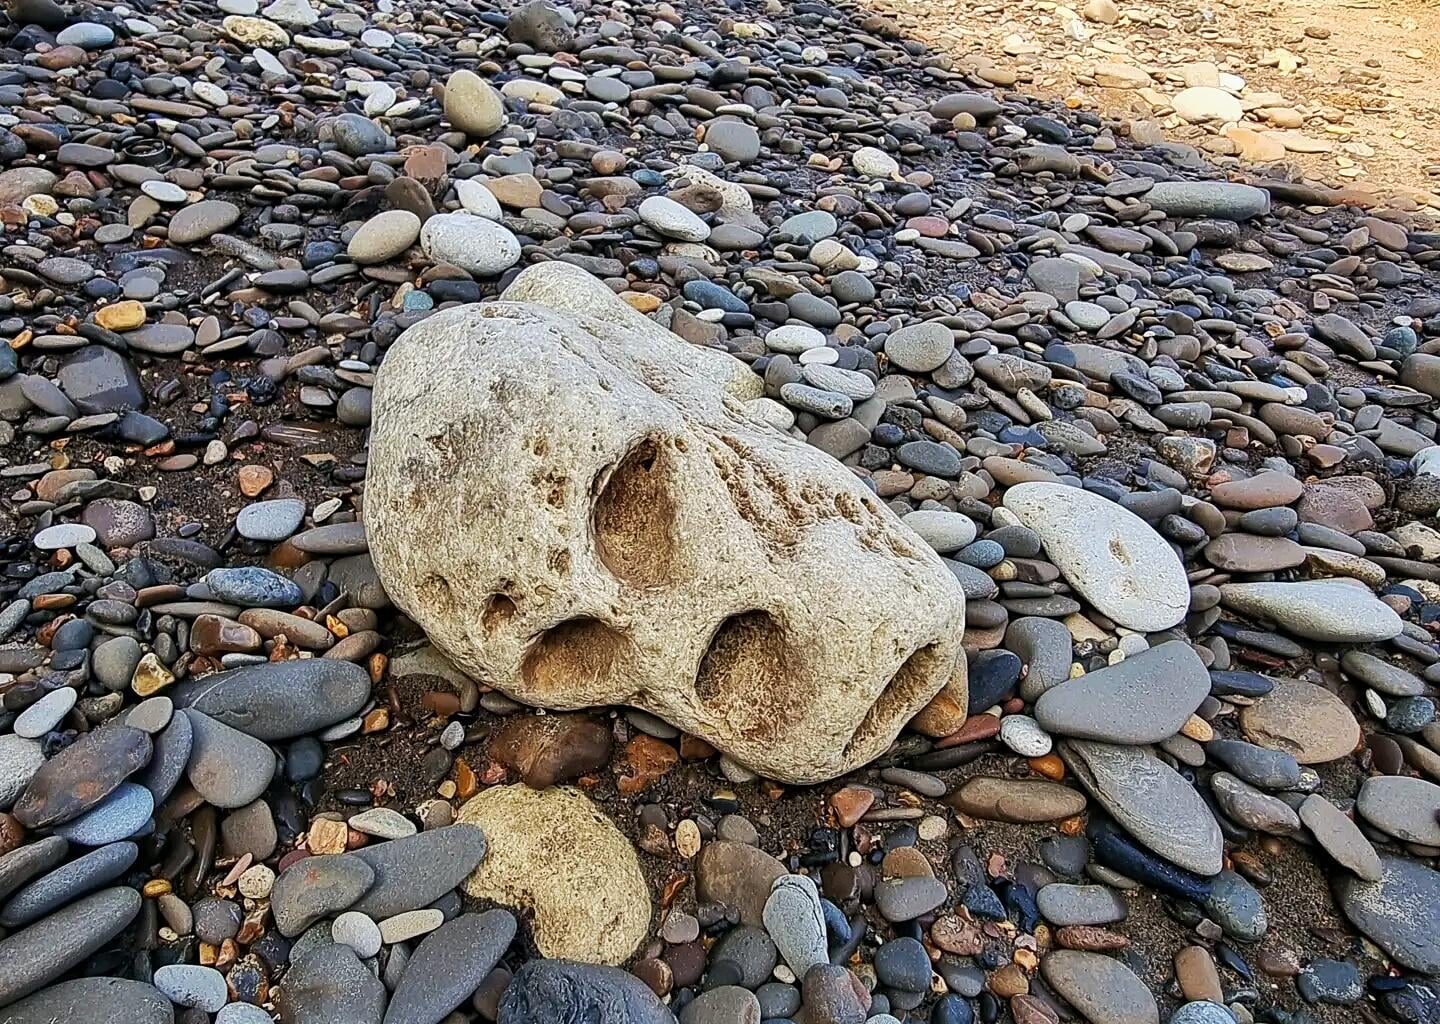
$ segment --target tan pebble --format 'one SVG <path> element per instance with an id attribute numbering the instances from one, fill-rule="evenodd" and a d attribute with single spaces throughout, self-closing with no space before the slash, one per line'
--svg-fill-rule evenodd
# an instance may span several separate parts
<path id="1" fill-rule="evenodd" d="M 928 815 L 921 819 L 918 828 L 918 834 L 921 839 L 927 841 L 935 841 L 944 837 L 948 830 L 948 825 L 945 819 L 936 815 Z"/>
<path id="2" fill-rule="evenodd" d="M 1207 721 L 1193 713 L 1181 728 L 1181 734 L 1199 742 L 1208 742 L 1214 738 L 1214 729 Z"/>
<path id="3" fill-rule="evenodd" d="M 101 307 L 95 311 L 95 321 L 99 326 L 112 331 L 128 331 L 142 326 L 146 320 L 146 311 L 142 303 L 132 300 L 125 300 Z"/>
<path id="4" fill-rule="evenodd" d="M 382 941 L 388 945 L 413 939 L 435 930 L 444 922 L 443 912 L 438 909 L 422 909 L 403 913 L 386 919 L 379 923 Z"/>
<path id="5" fill-rule="evenodd" d="M 250 899 L 259 900 L 268 898 L 276 878 L 275 871 L 263 864 L 258 864 L 250 867 L 242 874 L 238 881 L 238 888 L 241 894 Z"/>
<path id="6" fill-rule="evenodd" d="M 692 819 L 687 818 L 681 821 L 676 828 L 675 837 L 675 846 L 677 851 L 682 857 L 691 858 L 698 854 L 701 847 L 701 836 L 698 824 Z"/>
<path id="7" fill-rule="evenodd" d="M 132 676 L 131 689 L 142 698 L 152 696 L 175 682 L 175 677 L 160 661 L 153 652 L 144 655 L 138 664 Z"/>
<path id="8" fill-rule="evenodd" d="M 312 854 L 338 854 L 345 850 L 349 830 L 344 822 L 326 818 L 315 818 L 310 825 L 306 845 Z"/>
<path id="9" fill-rule="evenodd" d="M 275 473 L 267 467 L 256 465 L 247 465 L 241 467 L 238 472 L 238 483 L 242 494 L 248 497 L 255 497 L 262 493 L 273 483 Z"/>

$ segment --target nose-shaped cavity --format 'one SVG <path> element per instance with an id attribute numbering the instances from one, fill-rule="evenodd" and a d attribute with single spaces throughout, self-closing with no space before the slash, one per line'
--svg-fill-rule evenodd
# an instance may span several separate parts
<path id="1" fill-rule="evenodd" d="M 632 448 L 609 474 L 598 479 L 599 491 L 594 500 L 592 519 L 596 548 L 601 563 L 620 581 L 636 588 L 652 588 L 677 582 L 683 568 L 675 537 L 676 502 L 674 497 L 676 485 L 674 455 L 661 439 L 647 438 Z"/>
<path id="2" fill-rule="evenodd" d="M 882 734 L 893 732 L 896 716 L 909 717 L 925 696 L 935 691 L 935 679 L 938 673 L 947 673 L 954 665 L 946 665 L 942 647 L 938 642 L 918 649 L 905 660 L 878 696 L 845 747 L 845 756 L 866 745 Z"/>
<path id="3" fill-rule="evenodd" d="M 700 662 L 695 687 L 698 698 L 712 714 L 724 717 L 729 725 L 752 740 L 773 740 L 801 715 L 814 695 L 805 691 L 804 674 L 795 672 L 795 655 L 782 624 L 765 610 L 752 610 L 727 617 L 713 635 Z"/>
<path id="4" fill-rule="evenodd" d="M 594 703 L 611 703 L 628 693 L 635 675 L 633 668 L 635 654 L 632 641 L 612 627 L 594 618 L 575 618 L 559 624 L 537 637 L 524 659 L 521 670 L 524 681 L 538 693 L 538 702 L 543 704 L 547 695 L 564 693 L 568 703 L 578 706 L 576 699 Z"/>

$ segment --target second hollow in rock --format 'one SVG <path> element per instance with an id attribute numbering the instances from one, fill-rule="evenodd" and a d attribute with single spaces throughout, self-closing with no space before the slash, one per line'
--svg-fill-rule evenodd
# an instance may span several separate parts
<path id="1" fill-rule="evenodd" d="M 797 784 L 826 780 L 875 758 L 954 675 L 964 627 L 964 593 L 938 557 L 843 466 L 752 415 L 715 368 L 714 355 L 644 327 L 599 302 L 624 303 L 597 295 L 594 316 L 569 315 L 531 303 L 499 302 L 441 311 L 411 328 L 391 347 L 377 384 L 366 519 L 372 554 L 387 592 L 463 670 L 527 703 L 564 710 L 619 702 L 640 707 L 705 740 L 757 772 Z M 528 274 L 521 274 L 522 294 L 547 294 Z"/>

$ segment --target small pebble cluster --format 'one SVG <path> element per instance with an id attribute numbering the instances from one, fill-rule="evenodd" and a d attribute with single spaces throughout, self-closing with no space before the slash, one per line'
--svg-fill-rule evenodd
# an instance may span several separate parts
<path id="1" fill-rule="evenodd" d="M 1440 274 L 1440 231 L 1426 221 L 1303 181 L 1218 175 L 1195 148 L 989 86 L 860 9 L 811 0 L 693 0 L 672 4 L 194 0 L 8 0 L 0 27 L 0 523 L 0 1019 L 26 1024 L 972 1024 L 1222 1024 L 1440 1020 L 1440 643 Z M 779 784 L 701 738 L 635 708 L 539 711 L 458 670 L 388 597 L 364 524 L 371 395 L 392 342 L 438 310 L 496 298 L 523 269 L 583 271 L 675 340 L 733 356 L 745 380 L 744 415 L 836 459 L 941 560 L 965 602 L 964 665 L 877 761 L 816 788 Z"/>

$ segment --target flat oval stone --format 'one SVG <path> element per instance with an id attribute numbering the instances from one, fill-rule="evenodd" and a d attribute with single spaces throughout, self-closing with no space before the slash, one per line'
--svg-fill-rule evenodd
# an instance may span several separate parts
<path id="1" fill-rule="evenodd" d="M 1036 895 L 1038 909 L 1047 921 L 1057 926 L 1090 925 L 1103 925 L 1124 920 L 1128 913 L 1126 904 L 1116 891 L 1102 885 L 1077 885 L 1065 883 L 1054 883 L 1040 887 Z"/>
<path id="2" fill-rule="evenodd" d="M 128 777 L 147 763 L 152 755 L 152 741 L 148 734 L 126 726 L 114 725 L 87 733 L 44 764 L 36 773 L 14 807 L 14 815 L 28 828 L 45 828 L 73 820 L 105 799 Z"/>
<path id="3" fill-rule="evenodd" d="M 211 1013 L 218 1011 L 227 1001 L 227 990 L 225 978 L 219 971 L 207 966 L 180 963 L 163 965 L 155 971 L 153 979 L 155 986 L 177 1005 L 196 1008 Z"/>
<path id="4" fill-rule="evenodd" d="M 758 927 L 762 925 L 764 908 L 773 882 L 786 873 L 784 865 L 773 856 L 751 845 L 727 840 L 716 840 L 703 845 L 695 860 L 696 885 L 698 898 L 703 901 L 724 903 L 738 909 L 744 924 Z"/>
<path id="5" fill-rule="evenodd" d="M 143 772 L 135 780 L 151 791 L 157 805 L 161 804 L 174 790 L 183 776 L 189 761 L 193 743 L 193 730 L 190 720 L 183 714 L 174 714 L 172 709 L 169 724 L 154 737 L 154 753 L 150 763 Z"/>
<path id="6" fill-rule="evenodd" d="M 944 798 L 945 803 L 972 817 L 1017 823 L 1031 823 L 1061 820 L 1084 812 L 1086 801 L 1083 794 L 1059 783 L 1036 779 L 1014 779 L 978 776 L 965 781 L 958 790 Z"/>
<path id="7" fill-rule="evenodd" d="M 179 685 L 169 693 L 179 708 L 191 707 L 231 727 L 263 740 L 276 741 L 316 732 L 355 715 L 370 698 L 370 679 L 363 666 L 347 662 L 317 658 L 269 663 L 218 673 Z"/>
<path id="8" fill-rule="evenodd" d="M 1424 779 L 1393 775 L 1382 775 L 1365 779 L 1356 798 L 1356 810 L 1372 825 L 1384 832 L 1405 842 L 1435 847 L 1440 846 L 1440 786 Z"/>
<path id="9" fill-rule="evenodd" d="M 1349 650 L 1342 655 L 1341 665 L 1346 672 L 1382 694 L 1399 697 L 1419 696 L 1425 693 L 1425 685 L 1422 680 L 1401 668 L 1373 655 L 1357 650 Z"/>
<path id="10" fill-rule="evenodd" d="M 219 568 L 211 570 L 205 577 L 205 584 L 217 600 L 245 606 L 264 607 L 294 607 L 303 600 L 302 591 L 294 582 L 263 568 L 245 566 L 234 568 Z"/>
<path id="11" fill-rule="evenodd" d="M 380 920 L 428 905 L 454 888 L 475 869 L 485 855 L 486 843 L 482 830 L 471 824 L 456 824 L 356 850 L 352 855 L 364 861 L 375 873 L 375 882 L 352 909 Z"/>
<path id="12" fill-rule="evenodd" d="M 248 539 L 274 543 L 290 537 L 304 520 L 306 505 L 303 500 L 296 498 L 270 500 L 252 503 L 241 510 L 236 519 L 236 528 L 240 535 Z"/>
<path id="13" fill-rule="evenodd" d="M 270 901 L 277 928 L 287 938 L 298 936 L 313 923 L 331 914 L 342 912 L 358 901 L 374 882 L 376 874 L 367 862 L 352 854 L 305 857 L 286 868 L 277 878 L 272 888 Z"/>
<path id="14" fill-rule="evenodd" d="M 1048 556 L 1058 566 L 1068 582 L 1103 614 L 1127 628 L 1151 632 L 1170 628 L 1180 622 L 1189 609 L 1190 593 L 1183 565 L 1169 544 L 1142 519 L 1110 500 L 1082 489 L 1044 482 L 1028 482 L 1015 485 L 1005 493 L 1003 505 L 1039 536 Z"/>
<path id="15" fill-rule="evenodd" d="M 133 835 L 142 829 L 149 820 L 154 810 L 154 801 L 151 792 L 143 786 L 127 782 L 122 784 L 103 801 L 78 818 L 54 827 L 55 833 L 79 845 L 98 846 L 113 843 Z"/>
<path id="16" fill-rule="evenodd" d="M 1218 762 L 1228 768 L 1237 776 L 1254 785 L 1270 790 L 1285 790 L 1298 788 L 1301 781 L 1301 769 L 1298 761 L 1288 753 L 1237 740 L 1217 739 L 1206 744 L 1205 753 L 1207 758 Z"/>
<path id="17" fill-rule="evenodd" d="M 1241 711 L 1240 724 L 1247 738 L 1258 745 L 1287 752 L 1302 764 L 1317 764 L 1345 757 L 1355 749 L 1361 738 L 1360 726 L 1345 702 L 1325 688 L 1299 680 L 1280 680 L 1269 693 Z"/>
<path id="18" fill-rule="evenodd" d="M 480 913 L 463 914 L 426 936 L 413 953 L 395 990 L 384 1019 L 385 1024 L 409 1024 L 413 1021 L 440 1019 L 458 1006 L 477 989 L 497 963 L 515 937 L 517 925 L 514 915 L 505 910 L 496 909 Z"/>
<path id="19" fill-rule="evenodd" d="M 1225 535 L 1209 543 L 1204 550 L 1204 556 L 1214 567 L 1231 572 L 1270 572 L 1302 565 L 1306 558 L 1305 549 L 1289 538 L 1236 533 Z"/>
<path id="20" fill-rule="evenodd" d="M 1211 490 L 1211 501 L 1224 508 L 1246 511 L 1290 505 L 1301 497 L 1305 486 L 1295 477 L 1279 472 L 1264 472 L 1248 478 L 1216 484 Z"/>
<path id="21" fill-rule="evenodd" d="M 96 535 L 94 529 L 82 523 L 62 523 L 43 529 L 35 535 L 32 542 L 37 549 L 43 551 L 53 551 L 75 547 L 80 544 L 94 542 Z"/>
<path id="22" fill-rule="evenodd" d="M 382 982 L 363 965 L 350 947 L 327 941 L 297 956 L 286 975 L 276 1000 L 281 1019 L 292 1024 L 308 1024 L 312 1022 L 346 1022 L 350 1024 L 381 1024 L 385 1007 L 386 993 Z"/>
<path id="23" fill-rule="evenodd" d="M 15 720 L 13 727 L 15 735 L 28 739 L 38 739 L 56 728 L 74 706 L 78 696 L 77 691 L 68 687 L 62 687 L 50 692 L 22 712 Z"/>
<path id="24" fill-rule="evenodd" d="M 1187 642 L 1171 641 L 1124 659 L 1116 664 L 1061 683 L 1046 691 L 1035 704 L 1035 717 L 1047 732 L 1114 743 L 1139 745 L 1159 742 L 1175 734 L 1210 693 L 1210 680 L 1204 664 Z"/>
<path id="25" fill-rule="evenodd" d="M 1440 906 L 1440 874 L 1414 861 L 1397 857 L 1383 857 L 1381 861 L 1382 875 L 1378 881 L 1368 882 L 1347 875 L 1336 878 L 1334 884 L 1337 900 L 1343 913 L 1358 930 L 1403 966 L 1427 975 L 1440 975 L 1440 931 L 1435 926 L 1435 908 Z"/>
<path id="26" fill-rule="evenodd" d="M 1200 795 L 1179 775 L 1143 747 L 1128 747 L 1081 740 L 1068 740 L 1058 744 L 1059 752 L 1084 787 L 1130 835 L 1159 855 L 1181 867 L 1201 875 L 1216 875 L 1223 867 L 1223 837 L 1218 823 Z"/>
<path id="27" fill-rule="evenodd" d="M 276 756 L 267 744 L 194 709 L 186 709 L 182 712 L 190 721 L 193 735 L 191 752 L 186 771 L 190 783 L 207 802 L 224 809 L 240 808 L 259 798 L 268 786 L 276 770 Z"/>
<path id="28" fill-rule="evenodd" d="M 1221 603 L 1235 611 L 1273 622 L 1283 629 L 1298 636 L 1327 643 L 1362 643 L 1388 640 L 1401 632 L 1403 624 L 1399 616 L 1362 585 L 1339 580 L 1314 580 L 1298 582 L 1273 582 L 1221 585 Z"/>
<path id="29" fill-rule="evenodd" d="M 1308 796 L 1298 809 L 1299 818 L 1321 847 L 1338 863 L 1365 881 L 1376 882 L 1383 876 L 1380 858 L 1371 842 L 1351 819 L 1320 794 L 1316 793 Z"/>
<path id="30" fill-rule="evenodd" d="M 1045 956 L 1041 963 L 1041 971 L 1047 983 L 1087 1019 L 1098 1024 L 1159 1024 L 1159 1012 L 1154 998 L 1140 978 L 1118 960 L 1096 953 L 1057 949 Z"/>
<path id="31" fill-rule="evenodd" d="M 0 914 L 0 923 L 10 929 L 21 927 L 39 918 L 87 893 L 99 888 L 119 877 L 134 863 L 138 855 L 138 847 L 132 842 L 118 842 L 99 848 L 44 875 L 27 885 L 11 897 Z"/>
<path id="32" fill-rule="evenodd" d="M 0 736 L 0 808 L 10 807 L 45 762 L 42 744 L 35 740 L 10 734 Z"/>
<path id="33" fill-rule="evenodd" d="M 0 857 L 0 898 L 7 896 L 36 876 L 60 863 L 69 851 L 69 843 L 60 836 L 44 836 L 37 841 L 19 847 Z"/>

